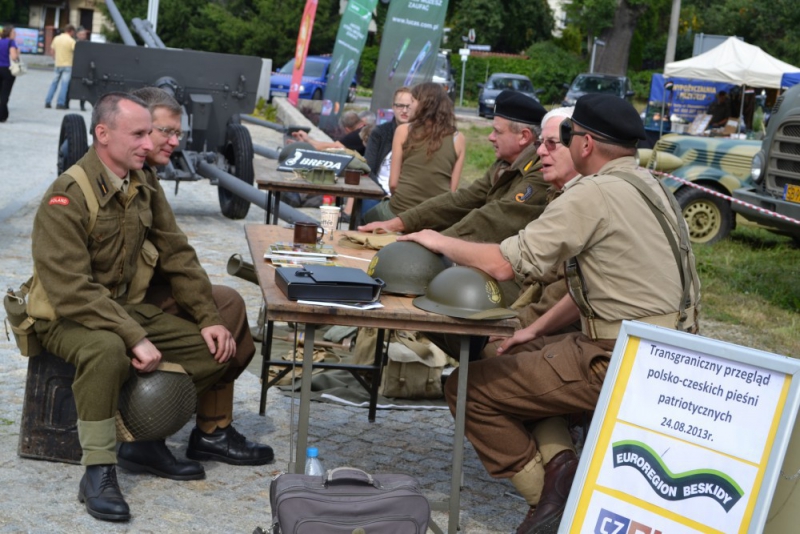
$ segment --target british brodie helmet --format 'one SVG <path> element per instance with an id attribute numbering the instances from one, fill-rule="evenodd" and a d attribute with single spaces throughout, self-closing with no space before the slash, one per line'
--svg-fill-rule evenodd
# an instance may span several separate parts
<path id="1" fill-rule="evenodd" d="M 517 313 L 506 308 L 500 287 L 494 279 L 486 273 L 476 268 L 460 266 L 455 266 L 447 269 L 438 274 L 430 283 L 425 294 L 414 299 L 413 304 L 417 307 L 426 311 L 464 319 L 487 320 L 505 319 L 515 317 Z"/>

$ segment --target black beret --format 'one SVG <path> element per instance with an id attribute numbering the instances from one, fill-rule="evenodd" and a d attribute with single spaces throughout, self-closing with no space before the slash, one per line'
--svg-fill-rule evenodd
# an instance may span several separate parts
<path id="1" fill-rule="evenodd" d="M 614 95 L 590 93 L 580 97 L 577 101 L 572 117 L 572 121 L 580 126 L 613 142 L 625 146 L 635 146 L 638 140 L 645 140 L 646 136 L 643 124 L 639 114 L 631 103 Z"/>
<path id="2" fill-rule="evenodd" d="M 547 111 L 541 104 L 532 98 L 520 92 L 504 90 L 496 96 L 494 111 L 494 115 L 500 117 L 513 121 L 528 124 L 540 125 L 542 119 Z"/>

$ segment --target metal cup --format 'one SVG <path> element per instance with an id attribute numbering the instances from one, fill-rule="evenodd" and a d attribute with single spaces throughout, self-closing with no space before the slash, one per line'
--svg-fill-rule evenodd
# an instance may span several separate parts
<path id="1" fill-rule="evenodd" d="M 316 244 L 321 241 L 325 233 L 325 229 L 316 223 L 310 222 L 296 222 L 294 225 L 294 229 L 293 242 L 301 244 Z"/>
<path id="2" fill-rule="evenodd" d="M 359 185 L 361 178 L 361 172 L 357 170 L 346 169 L 345 171 L 344 178 L 345 184 L 350 185 Z"/>

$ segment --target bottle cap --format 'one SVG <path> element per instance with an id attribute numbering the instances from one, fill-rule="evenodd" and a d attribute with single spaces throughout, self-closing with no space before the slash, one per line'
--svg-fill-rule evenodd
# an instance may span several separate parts
<path id="1" fill-rule="evenodd" d="M 323 205 L 333 205 L 334 201 L 334 197 L 330 195 L 323 195 Z"/>
<path id="2" fill-rule="evenodd" d="M 308 447 L 307 450 L 307 457 L 310 458 L 314 458 L 318 457 L 318 449 L 315 447 Z"/>

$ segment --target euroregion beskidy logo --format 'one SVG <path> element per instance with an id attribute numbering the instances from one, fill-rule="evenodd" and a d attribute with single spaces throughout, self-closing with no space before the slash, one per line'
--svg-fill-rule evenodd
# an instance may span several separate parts
<path id="1" fill-rule="evenodd" d="M 614 468 L 623 467 L 632 467 L 642 475 L 656 494 L 666 500 L 675 501 L 698 497 L 708 497 L 714 500 L 728 513 L 744 494 L 740 486 L 728 475 L 719 471 L 710 469 L 699 469 L 677 474 L 672 473 L 658 454 L 645 444 L 634 440 L 625 440 L 612 444 L 612 451 Z"/>

